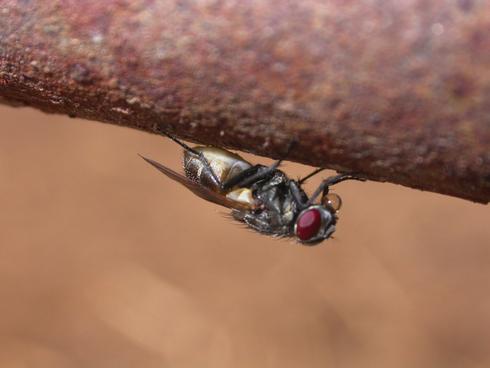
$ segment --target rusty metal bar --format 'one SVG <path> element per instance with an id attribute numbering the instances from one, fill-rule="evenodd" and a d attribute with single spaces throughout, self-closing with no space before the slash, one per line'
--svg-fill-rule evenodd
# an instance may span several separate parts
<path id="1" fill-rule="evenodd" d="M 280 157 L 291 138 L 299 142 L 289 158 L 307 164 L 363 173 L 369 178 L 451 195 L 483 203 L 490 201 L 490 2 L 474 0 L 378 0 L 346 1 L 307 0 L 303 1 L 183 0 L 93 0 L 0 0 L 0 99 L 11 104 L 22 103 L 47 111 L 123 125 L 152 132 L 162 129 L 193 141 L 239 149 L 271 157 Z"/>

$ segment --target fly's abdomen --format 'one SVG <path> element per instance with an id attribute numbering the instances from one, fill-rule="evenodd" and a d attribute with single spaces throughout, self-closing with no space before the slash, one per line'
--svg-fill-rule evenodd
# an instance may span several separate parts
<path id="1" fill-rule="evenodd" d="M 209 172 L 200 158 L 191 152 L 184 151 L 184 171 L 186 176 L 190 179 L 206 187 L 215 191 L 220 191 L 219 184 L 225 182 L 239 173 L 251 167 L 251 164 L 238 155 L 223 149 L 212 147 L 207 147 L 199 146 L 194 148 L 195 151 L 202 152 L 220 183 L 216 183 L 213 177 Z"/>

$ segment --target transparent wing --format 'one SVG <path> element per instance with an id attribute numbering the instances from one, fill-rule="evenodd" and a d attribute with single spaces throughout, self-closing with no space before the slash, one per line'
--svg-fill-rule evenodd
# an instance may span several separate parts
<path id="1" fill-rule="evenodd" d="M 225 207 L 240 210 L 248 210 L 252 208 L 244 203 L 242 203 L 233 201 L 228 199 L 221 194 L 213 191 L 197 183 L 178 173 L 155 161 L 140 155 L 143 159 L 164 174 L 170 178 L 180 183 L 195 194 L 200 197 L 206 200 Z"/>

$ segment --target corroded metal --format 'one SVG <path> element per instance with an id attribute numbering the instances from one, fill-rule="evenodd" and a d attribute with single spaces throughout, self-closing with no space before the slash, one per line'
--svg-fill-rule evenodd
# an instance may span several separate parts
<path id="1" fill-rule="evenodd" d="M 67 0 L 0 0 L 0 98 L 11 103 L 23 102 L 43 110 L 134 127 L 148 131 L 165 130 L 194 141 L 239 149 L 278 158 L 293 137 L 299 141 L 289 159 L 313 165 L 362 173 L 375 180 L 388 181 L 486 203 L 490 200 L 490 2 L 474 0 L 273 1 L 211 0 L 186 1 L 116 0 L 83 1 Z"/>

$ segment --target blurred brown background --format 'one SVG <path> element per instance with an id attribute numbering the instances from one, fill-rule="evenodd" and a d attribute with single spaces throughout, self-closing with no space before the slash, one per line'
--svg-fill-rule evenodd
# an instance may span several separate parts
<path id="1" fill-rule="evenodd" d="M 197 198 L 143 162 L 136 154 L 141 153 L 177 169 L 180 165 L 181 149 L 167 139 L 129 129 L 40 113 L 32 110 L 0 107 L 0 367 L 466 367 L 488 367 L 490 363 L 490 207 L 387 184 L 351 182 L 335 187 L 345 201 L 335 239 L 313 248 L 301 247 L 290 241 L 270 239 L 247 230 L 221 215 L 227 211 Z M 312 169 L 287 162 L 283 169 L 296 177 Z M 310 188 L 319 182 L 318 178 L 310 182 Z"/>

